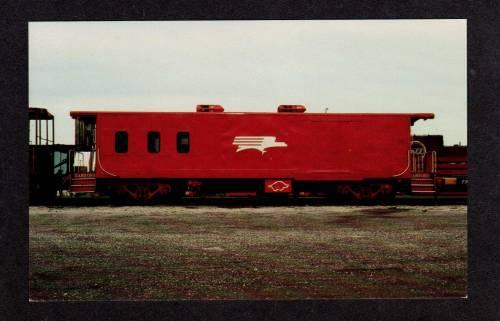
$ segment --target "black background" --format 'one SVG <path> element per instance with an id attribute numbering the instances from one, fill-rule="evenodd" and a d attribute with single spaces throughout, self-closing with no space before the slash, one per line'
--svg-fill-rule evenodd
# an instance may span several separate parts
<path id="1" fill-rule="evenodd" d="M 498 97 L 500 90 L 500 48 L 500 5 L 498 1 L 334 1 L 218 1 L 112 1 L 108 2 L 70 1 L 4 1 L 0 5 L 4 17 L 0 22 L 1 55 L 0 128 L 0 240 L 2 252 L 0 259 L 0 320 L 254 320 L 500 320 L 500 283 L 498 273 L 500 269 L 499 215 L 500 191 L 497 186 L 500 176 L 500 111 Z M 468 128 L 469 180 L 468 233 L 468 297 L 463 299 L 403 299 L 268 301 L 180 301 L 38 302 L 28 302 L 28 35 L 28 21 L 150 20 L 216 20 L 303 19 L 422 19 L 467 19 L 468 77 Z"/>

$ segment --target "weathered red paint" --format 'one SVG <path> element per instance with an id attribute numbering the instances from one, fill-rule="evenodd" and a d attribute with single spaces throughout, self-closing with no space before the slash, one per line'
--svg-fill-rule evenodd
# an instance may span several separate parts
<path id="1" fill-rule="evenodd" d="M 241 113 L 203 112 L 181 113 L 141 112 L 71 112 L 72 117 L 92 116 L 96 118 L 97 178 L 165 178 L 194 179 L 198 180 L 218 178 L 231 179 L 286 179 L 298 181 L 359 181 L 368 179 L 410 178 L 408 152 L 411 140 L 411 124 L 419 119 L 432 119 L 434 114 L 325 114 L 303 113 Z M 190 153 L 178 153 L 176 147 L 176 136 L 178 132 L 190 132 Z M 121 154 L 115 152 L 115 135 L 117 131 L 128 131 L 128 152 Z M 147 136 L 149 131 L 160 132 L 160 153 L 147 153 Z M 255 141 L 256 137 L 274 137 L 265 141 L 266 148 L 262 147 L 262 141 Z"/>

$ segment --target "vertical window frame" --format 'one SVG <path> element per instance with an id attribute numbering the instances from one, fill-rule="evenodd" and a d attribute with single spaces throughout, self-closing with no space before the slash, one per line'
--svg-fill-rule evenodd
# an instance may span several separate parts
<path id="1" fill-rule="evenodd" d="M 186 131 L 181 131 L 183 132 L 177 132 L 176 142 L 177 148 L 177 152 L 181 154 L 186 154 L 190 152 L 190 133 Z M 187 138 L 187 144 L 185 144 L 181 141 L 186 138 Z"/>
<path id="2" fill-rule="evenodd" d="M 151 154 L 156 154 L 161 152 L 161 135 L 159 131 L 148 131 L 147 136 L 147 152 Z M 155 143 L 156 139 L 159 140 L 157 144 Z"/>
<path id="3" fill-rule="evenodd" d="M 128 133 L 127 131 L 119 130 L 121 131 L 116 131 L 114 136 L 115 138 L 115 153 L 120 154 L 124 154 L 128 153 L 128 141 L 129 141 L 128 137 Z"/>

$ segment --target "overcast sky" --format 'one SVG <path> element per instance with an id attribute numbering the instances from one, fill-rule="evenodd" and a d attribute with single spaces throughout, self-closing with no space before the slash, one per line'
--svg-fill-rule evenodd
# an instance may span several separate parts
<path id="1" fill-rule="evenodd" d="M 443 134 L 446 144 L 466 143 L 466 20 L 353 20 L 349 21 L 234 21 L 178 22 L 37 22 L 29 23 L 29 106 L 48 108 L 56 117 L 56 143 L 74 144 L 74 123 L 69 116 L 69 110 L 194 111 L 197 103 L 222 104 L 226 111 L 261 111 L 274 112 L 279 104 L 304 104 L 309 112 L 358 112 L 434 112 L 436 119 L 416 122 L 413 132 L 417 134 Z"/>

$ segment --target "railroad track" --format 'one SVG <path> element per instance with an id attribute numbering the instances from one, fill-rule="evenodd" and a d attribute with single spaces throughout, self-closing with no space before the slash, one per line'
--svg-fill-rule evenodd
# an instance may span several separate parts
<path id="1" fill-rule="evenodd" d="M 32 206 L 42 205 L 49 206 L 66 206 L 70 207 L 75 206 L 150 206 L 158 205 L 181 206 L 203 206 L 240 207 L 273 206 L 324 206 L 367 205 L 373 206 L 378 204 L 360 204 L 344 202 L 340 202 L 321 197 L 308 197 L 292 199 L 258 198 L 218 197 L 195 198 L 187 197 L 174 201 L 157 202 L 149 203 L 120 202 L 114 201 L 108 198 L 86 197 L 73 197 L 71 198 L 61 198 L 46 202 L 30 204 Z M 436 198 L 431 196 L 400 196 L 390 203 L 380 205 L 421 205 L 434 206 L 445 205 L 467 205 L 467 198 L 450 196 Z"/>

